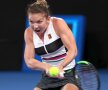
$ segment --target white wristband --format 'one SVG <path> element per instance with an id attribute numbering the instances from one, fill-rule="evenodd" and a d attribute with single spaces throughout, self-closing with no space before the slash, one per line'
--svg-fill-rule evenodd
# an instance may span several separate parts
<path id="1" fill-rule="evenodd" d="M 58 74 L 62 77 L 64 77 L 64 73 L 66 72 L 61 72 Z"/>

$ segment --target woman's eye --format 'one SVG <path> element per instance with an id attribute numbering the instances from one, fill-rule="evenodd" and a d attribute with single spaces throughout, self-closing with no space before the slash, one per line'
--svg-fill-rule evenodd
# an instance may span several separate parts
<path id="1" fill-rule="evenodd" d="M 38 21 L 37 23 L 42 23 L 42 21 Z"/>
<path id="2" fill-rule="evenodd" d="M 33 23 L 33 21 L 30 21 L 30 23 Z"/>

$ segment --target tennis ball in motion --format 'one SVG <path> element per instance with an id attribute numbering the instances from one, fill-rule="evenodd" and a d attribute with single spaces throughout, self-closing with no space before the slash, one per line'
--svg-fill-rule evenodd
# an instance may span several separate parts
<path id="1" fill-rule="evenodd" d="M 55 77 L 59 75 L 59 69 L 56 67 L 51 67 L 49 70 L 49 74 L 51 77 Z"/>

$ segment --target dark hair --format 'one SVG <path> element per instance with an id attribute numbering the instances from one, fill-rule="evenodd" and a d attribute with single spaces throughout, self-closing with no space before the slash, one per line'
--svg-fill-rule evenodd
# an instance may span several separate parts
<path id="1" fill-rule="evenodd" d="M 37 1 L 29 5 L 28 6 L 27 10 L 27 14 L 32 13 L 44 13 L 46 16 L 47 18 L 49 15 L 49 7 L 46 1 L 47 0 L 37 0 Z"/>

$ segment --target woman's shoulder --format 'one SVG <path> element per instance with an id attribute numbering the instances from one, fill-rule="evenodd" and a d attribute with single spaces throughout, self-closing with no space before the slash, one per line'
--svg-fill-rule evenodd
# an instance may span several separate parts
<path id="1" fill-rule="evenodd" d="M 63 18 L 59 17 L 51 17 L 51 19 L 53 23 L 54 26 L 59 27 L 65 23 L 66 24 L 65 20 Z"/>
<path id="2" fill-rule="evenodd" d="M 32 29 L 29 27 L 28 26 L 25 30 L 26 35 L 27 34 L 29 34 L 33 33 Z"/>
<path id="3" fill-rule="evenodd" d="M 63 28 L 65 24 L 63 23 L 65 23 L 64 19 L 57 17 L 51 17 L 51 19 L 53 23 L 54 28 L 58 36 L 59 34 L 59 33 L 62 29 L 63 31 Z"/>
<path id="4" fill-rule="evenodd" d="M 32 29 L 29 27 L 28 26 L 25 30 L 24 35 L 27 39 L 28 38 L 32 37 L 33 33 Z"/>
<path id="5" fill-rule="evenodd" d="M 58 27 L 64 27 L 61 25 L 65 25 L 66 23 L 64 19 L 59 17 L 51 17 L 51 19 L 53 23 L 54 27 L 60 28 Z"/>
<path id="6" fill-rule="evenodd" d="M 64 21 L 63 18 L 59 17 L 51 17 L 51 19 L 53 22 L 57 22 Z"/>

